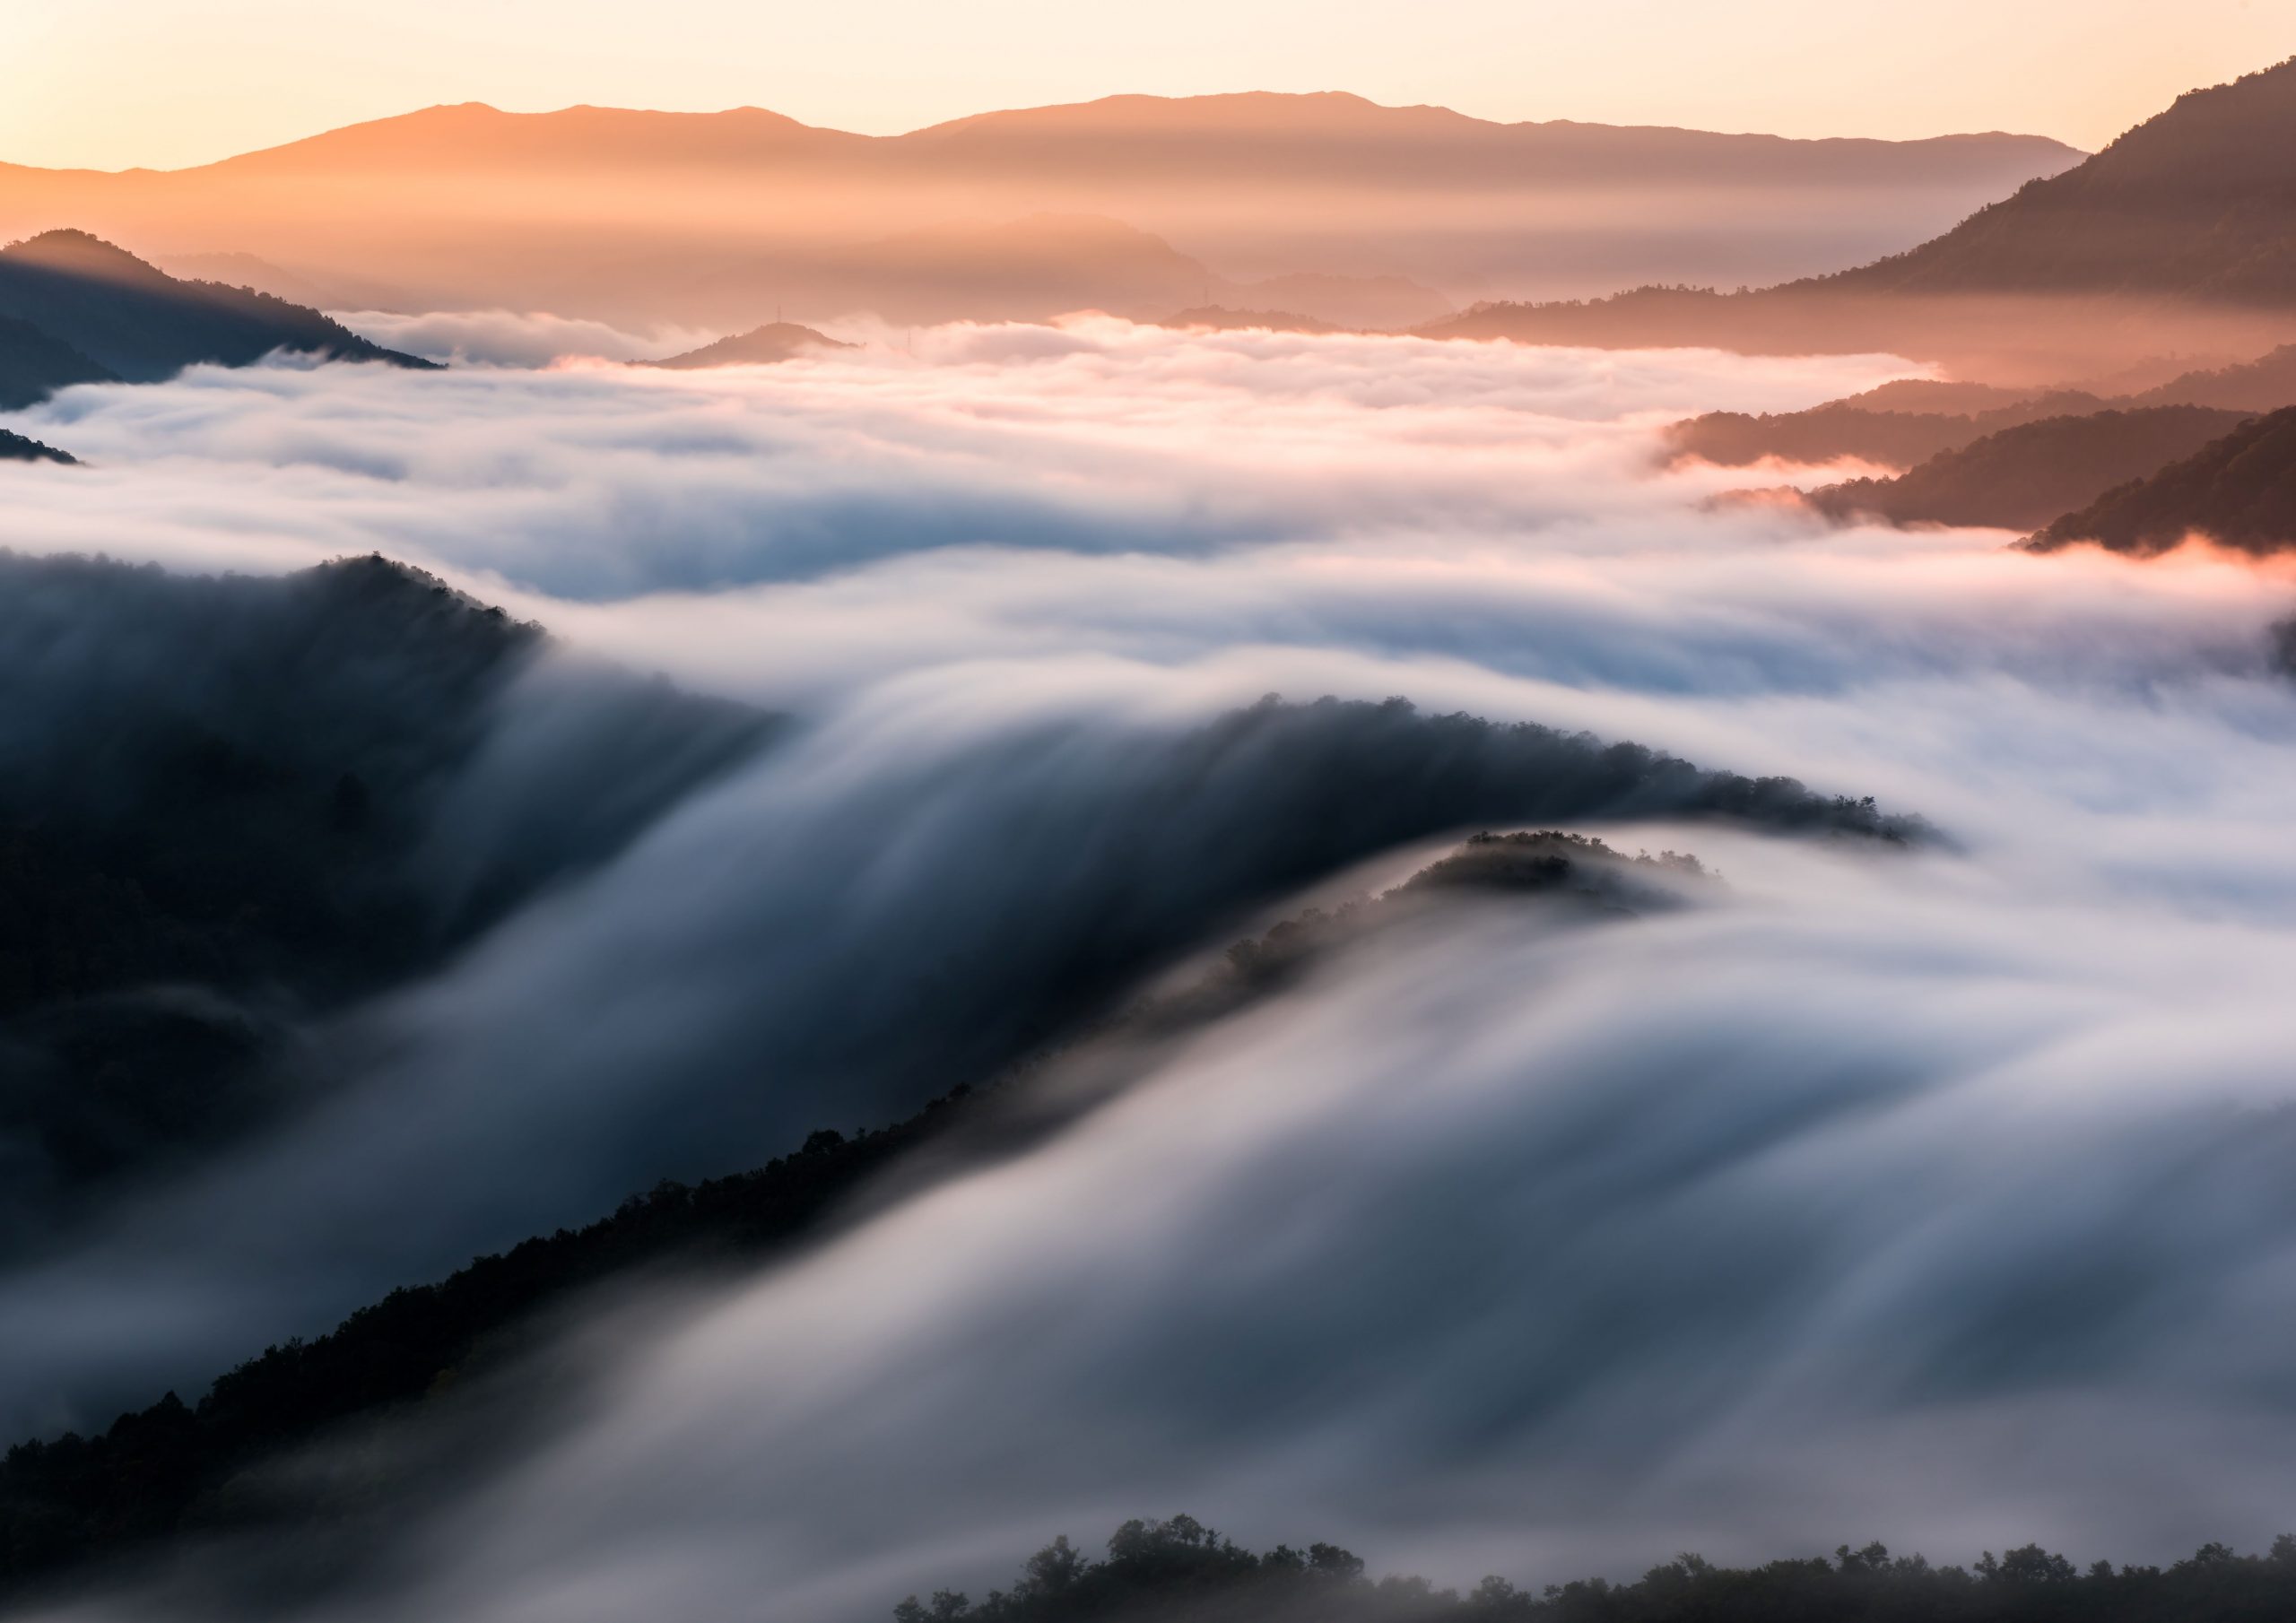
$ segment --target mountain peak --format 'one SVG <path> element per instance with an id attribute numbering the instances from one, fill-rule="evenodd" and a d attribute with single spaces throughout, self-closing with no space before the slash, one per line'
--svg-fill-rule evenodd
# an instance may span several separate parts
<path id="1" fill-rule="evenodd" d="M 14 264 L 112 282 L 165 283 L 170 280 L 155 267 L 128 251 L 87 230 L 61 227 L 31 236 L 0 248 L 0 256 Z"/>

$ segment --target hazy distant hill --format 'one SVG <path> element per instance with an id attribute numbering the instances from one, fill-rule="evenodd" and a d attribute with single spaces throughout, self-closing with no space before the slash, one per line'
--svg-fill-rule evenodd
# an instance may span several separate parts
<path id="1" fill-rule="evenodd" d="M 246 288 L 317 310 L 396 309 L 406 303 L 402 291 L 348 271 L 317 276 L 300 273 L 244 252 L 224 251 L 154 256 L 153 264 L 175 278 Z"/>
<path id="2" fill-rule="evenodd" d="M 810 351 L 834 351 L 857 347 L 801 325 L 777 321 L 744 333 L 728 336 L 693 350 L 643 364 L 669 369 L 699 369 L 720 366 L 781 362 Z"/>
<path id="3" fill-rule="evenodd" d="M 28 325 L 126 381 L 156 381 L 197 362 L 244 365 L 278 350 L 427 369 L 434 364 L 379 347 L 317 312 L 248 290 L 175 280 L 128 253 L 84 231 L 59 229 L 0 249 L 0 317 Z"/>
<path id="4" fill-rule="evenodd" d="M 2296 406 L 2250 420 L 2185 459 L 2109 490 L 2085 507 L 2059 517 L 2023 543 L 2031 550 L 2050 551 L 2086 541 L 2118 551 L 2143 553 L 2166 550 L 2196 533 L 2234 548 L 2262 553 L 2296 548 Z"/>
<path id="5" fill-rule="evenodd" d="M 1433 108 L 1384 108 L 1350 95 L 1244 95 L 1169 100 L 1139 96 L 990 115 L 884 139 L 813 128 L 754 108 L 703 115 L 586 108 L 517 115 L 475 104 L 430 108 L 184 171 L 108 174 L 0 166 L 0 230 L 83 225 L 157 256 L 251 255 L 298 286 L 383 285 L 428 308 L 540 305 L 570 315 L 727 321 L 705 290 L 744 264 L 778 258 L 799 267 L 850 258 L 860 245 L 1046 214 L 1120 219 L 1234 282 L 1298 277 L 1246 300 L 1196 290 L 1161 308 L 1215 301 L 1292 310 L 1352 326 L 1399 325 L 1434 318 L 1461 296 L 1598 291 L 1655 277 L 1758 282 L 1829 268 L 1909 244 L 2080 154 L 2039 137 L 1985 135 L 1915 142 L 1818 141 L 1562 123 L 1498 125 Z M 780 299 L 792 319 L 820 320 L 860 308 L 812 285 Z"/>
<path id="6" fill-rule="evenodd" d="M 1180 304 L 1264 302 L 1264 284 L 1235 282 L 1152 233 L 1099 214 L 1038 213 L 1016 219 L 931 227 L 848 245 L 800 245 L 753 256 L 727 257 L 704 272 L 684 260 L 657 259 L 655 286 L 676 289 L 675 307 L 689 318 L 722 323 L 765 305 L 847 313 L 868 311 L 894 323 L 923 324 L 954 319 L 1034 320 L 1087 308 L 1149 320 Z M 1286 277 L 1274 285 L 1315 300 L 1315 309 L 1392 314 L 1400 326 L 1449 306 L 1431 291 L 1391 280 Z M 576 305 L 600 293 L 595 282 L 567 289 L 564 300 Z"/>
<path id="7" fill-rule="evenodd" d="M 1711 343 L 1757 352 L 1883 350 L 2040 378 L 2177 347 L 2250 352 L 2296 335 L 2296 59 L 2233 82 L 2190 93 L 2071 170 L 2031 182 L 1921 247 L 1848 271 L 1736 294 L 1688 287 L 1644 287 L 1602 300 L 1489 305 L 1429 325 L 1431 335 L 1616 345 Z"/>
<path id="8" fill-rule="evenodd" d="M 1932 456 L 1897 478 L 1849 480 L 1809 492 L 1810 506 L 1836 517 L 1874 516 L 1901 525 L 1924 523 L 2025 529 L 2040 525 L 2134 476 L 2146 475 L 2193 452 L 2246 421 L 2244 412 L 2195 406 L 2158 406 L 2047 418 L 2004 429 Z"/>
<path id="9" fill-rule="evenodd" d="M 2129 397 L 2133 404 L 2191 404 L 2221 406 L 2253 412 L 2271 411 L 2296 403 L 2296 343 L 2280 347 L 2253 361 L 2218 369 L 2190 371 Z"/>

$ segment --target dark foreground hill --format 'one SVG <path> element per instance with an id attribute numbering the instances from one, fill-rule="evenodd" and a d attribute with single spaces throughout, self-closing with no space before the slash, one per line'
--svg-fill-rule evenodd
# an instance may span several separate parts
<path id="1" fill-rule="evenodd" d="M 446 880 L 437 840 L 454 784 L 487 751 L 510 697 L 546 650 L 544 633 L 379 557 L 348 560 L 284 577 L 186 577 L 103 561 L 0 556 L 0 1250 L 23 1240 L 97 1187 L 185 1159 L 277 1110 L 315 1079 L 289 1073 L 297 1023 L 424 971 L 550 880 L 608 856 L 679 794 L 748 751 L 769 725 L 765 716 L 615 676 L 632 725 L 582 741 L 584 782 L 508 787 L 503 813 L 525 797 L 596 789 L 579 814 L 533 818 Z"/>
<path id="2" fill-rule="evenodd" d="M 134 256 L 86 232 L 61 229 L 0 248 L 0 318 L 30 326 L 50 342 L 45 392 L 69 381 L 158 381 L 200 362 L 245 366 L 279 350 L 326 359 L 376 361 L 429 369 L 436 364 L 376 345 L 317 311 L 242 288 L 176 280 Z M 73 376 L 72 354 L 99 369 L 95 377 Z M 10 353 L 8 331 L 0 329 L 0 355 Z"/>
<path id="3" fill-rule="evenodd" d="M 2249 421 L 2200 450 L 2149 475 L 2110 489 L 2086 506 L 2059 517 L 2022 543 L 2032 551 L 2050 551 L 2085 542 L 2124 552 L 2152 553 L 2172 548 L 2191 535 L 2202 535 L 2227 546 L 2259 554 L 2296 549 L 2296 406 Z"/>
<path id="4" fill-rule="evenodd" d="M 1594 838 L 1549 831 L 1474 837 L 1395 890 L 1330 910 L 1310 909 L 1231 948 L 1191 981 L 1070 1032 L 987 1090 L 960 1088 L 906 1120 L 850 1137 L 819 1131 L 799 1150 L 753 1171 L 689 1186 L 665 1182 L 586 1228 L 533 1238 L 500 1254 L 482 1257 L 442 1281 L 396 1290 L 317 1339 L 274 1347 L 224 1376 L 193 1406 L 171 1394 L 98 1434 L 19 1444 L 0 1462 L 0 1586 L 12 1587 L 82 1562 L 122 1557 L 179 1533 L 221 1534 L 254 1528 L 324 1530 L 361 1513 L 394 1486 L 387 1473 L 343 1481 L 314 1497 L 309 1477 L 283 1488 L 269 1470 L 289 1452 L 341 1437 L 347 1423 L 438 1413 L 448 1397 L 525 1350 L 543 1312 L 604 1282 L 643 1269 L 752 1263 L 820 1234 L 901 1166 L 911 1184 L 1021 1148 L 1091 1103 L 1089 1089 L 1039 1098 L 1030 1084 L 1046 1063 L 1100 1052 L 1136 1055 L 1139 1046 L 1185 1035 L 1286 986 L 1314 962 L 1443 907 L 1542 907 L 1557 927 L 1603 926 L 1680 906 L 1711 882 L 1695 859 L 1674 854 L 1626 858 Z"/>
<path id="5" fill-rule="evenodd" d="M 1808 505 L 1835 518 L 1877 517 L 1897 525 L 1926 524 L 2029 529 L 2082 505 L 2134 476 L 2142 477 L 2194 452 L 2247 420 L 2244 413 L 2196 406 L 2158 406 L 2048 418 L 2009 427 L 1930 457 L 1894 478 L 1862 478 L 1825 486 L 1808 493 Z"/>
<path id="6" fill-rule="evenodd" d="M 1596 1577 L 1529 1591 L 1492 1576 L 1464 1595 L 1408 1575 L 1370 1579 L 1361 1558 L 1325 1542 L 1254 1554 L 1184 1515 L 1161 1522 L 1134 1520 L 1118 1528 L 1097 1561 L 1061 1537 L 1026 1561 L 1010 1590 L 994 1591 L 978 1606 L 962 1593 L 941 1591 L 923 1605 L 913 1596 L 891 1610 L 897 1623 L 2266 1623 L 2296 1615 L 2296 1536 L 2282 1535 L 2266 1555 L 2242 1556 L 2213 1543 L 2165 1569 L 2098 1562 L 2084 1572 L 2036 1544 L 1984 1555 L 1972 1569 L 1932 1566 L 1920 1556 L 1895 1557 L 1882 1544 L 1745 1569 L 1718 1567 L 1694 1555 L 1681 1555 L 1623 1585 Z"/>
<path id="7" fill-rule="evenodd" d="M 39 402 L 57 390 L 75 384 L 118 381 L 112 371 L 29 322 L 0 316 L 0 410 L 16 410 Z"/>
<path id="8" fill-rule="evenodd" d="M 46 461 L 66 464 L 76 464 L 76 458 L 42 442 L 9 430 L 0 430 L 0 460 Z"/>

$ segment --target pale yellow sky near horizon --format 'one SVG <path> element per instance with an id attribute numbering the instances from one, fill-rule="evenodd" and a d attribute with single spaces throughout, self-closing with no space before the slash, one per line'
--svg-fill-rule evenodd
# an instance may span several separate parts
<path id="1" fill-rule="evenodd" d="M 9 43 L 0 61 L 0 161 L 60 167 L 182 167 L 434 103 L 474 100 L 529 111 L 579 103 L 701 110 L 750 104 L 836 127 L 883 135 L 989 109 L 1115 94 L 1345 89 L 1387 103 L 1433 102 L 1492 120 L 1565 118 L 1816 135 L 1909 137 L 1989 128 L 2047 135 L 2092 150 L 2181 93 L 2296 55 L 2296 0 L 847 0 L 802 6 L 757 0 L 7 0 Z"/>

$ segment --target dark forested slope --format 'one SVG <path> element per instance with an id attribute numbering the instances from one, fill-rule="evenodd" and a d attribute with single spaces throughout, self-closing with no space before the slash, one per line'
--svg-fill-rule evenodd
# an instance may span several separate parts
<path id="1" fill-rule="evenodd" d="M 61 388 L 82 383 L 117 381 L 115 374 L 71 346 L 26 321 L 0 315 L 0 410 L 16 410 L 39 402 Z"/>
<path id="2" fill-rule="evenodd" d="M 2253 419 L 2184 459 L 2108 490 L 2085 506 L 2057 518 L 2022 543 L 2032 551 L 2051 551 L 2086 541 L 2125 552 L 2151 553 L 2171 548 L 2196 534 L 2231 547 L 2261 554 L 2296 548 L 2296 406 Z"/>
<path id="3" fill-rule="evenodd" d="M 913 1596 L 891 1610 L 895 1623 L 2266 1623 L 2296 1615 L 2296 1536 L 2281 1536 L 2266 1555 L 2243 1556 L 2215 1543 L 2165 1569 L 2098 1562 L 2084 1571 L 2036 1544 L 1985 1553 L 1972 1569 L 1933 1566 L 1919 1556 L 1894 1557 L 1882 1544 L 1744 1569 L 1718 1567 L 1693 1555 L 1680 1555 L 1622 1585 L 1595 1577 L 1528 1591 L 1492 1576 L 1464 1595 L 1413 1576 L 1369 1577 L 1359 1556 L 1325 1542 L 1254 1554 L 1185 1515 L 1163 1522 L 1128 1521 L 1108 1541 L 1106 1558 L 1093 1560 L 1062 1537 L 1028 1559 L 1009 1590 L 993 1591 L 978 1605 L 963 1593 L 941 1590 L 922 1604 Z"/>

